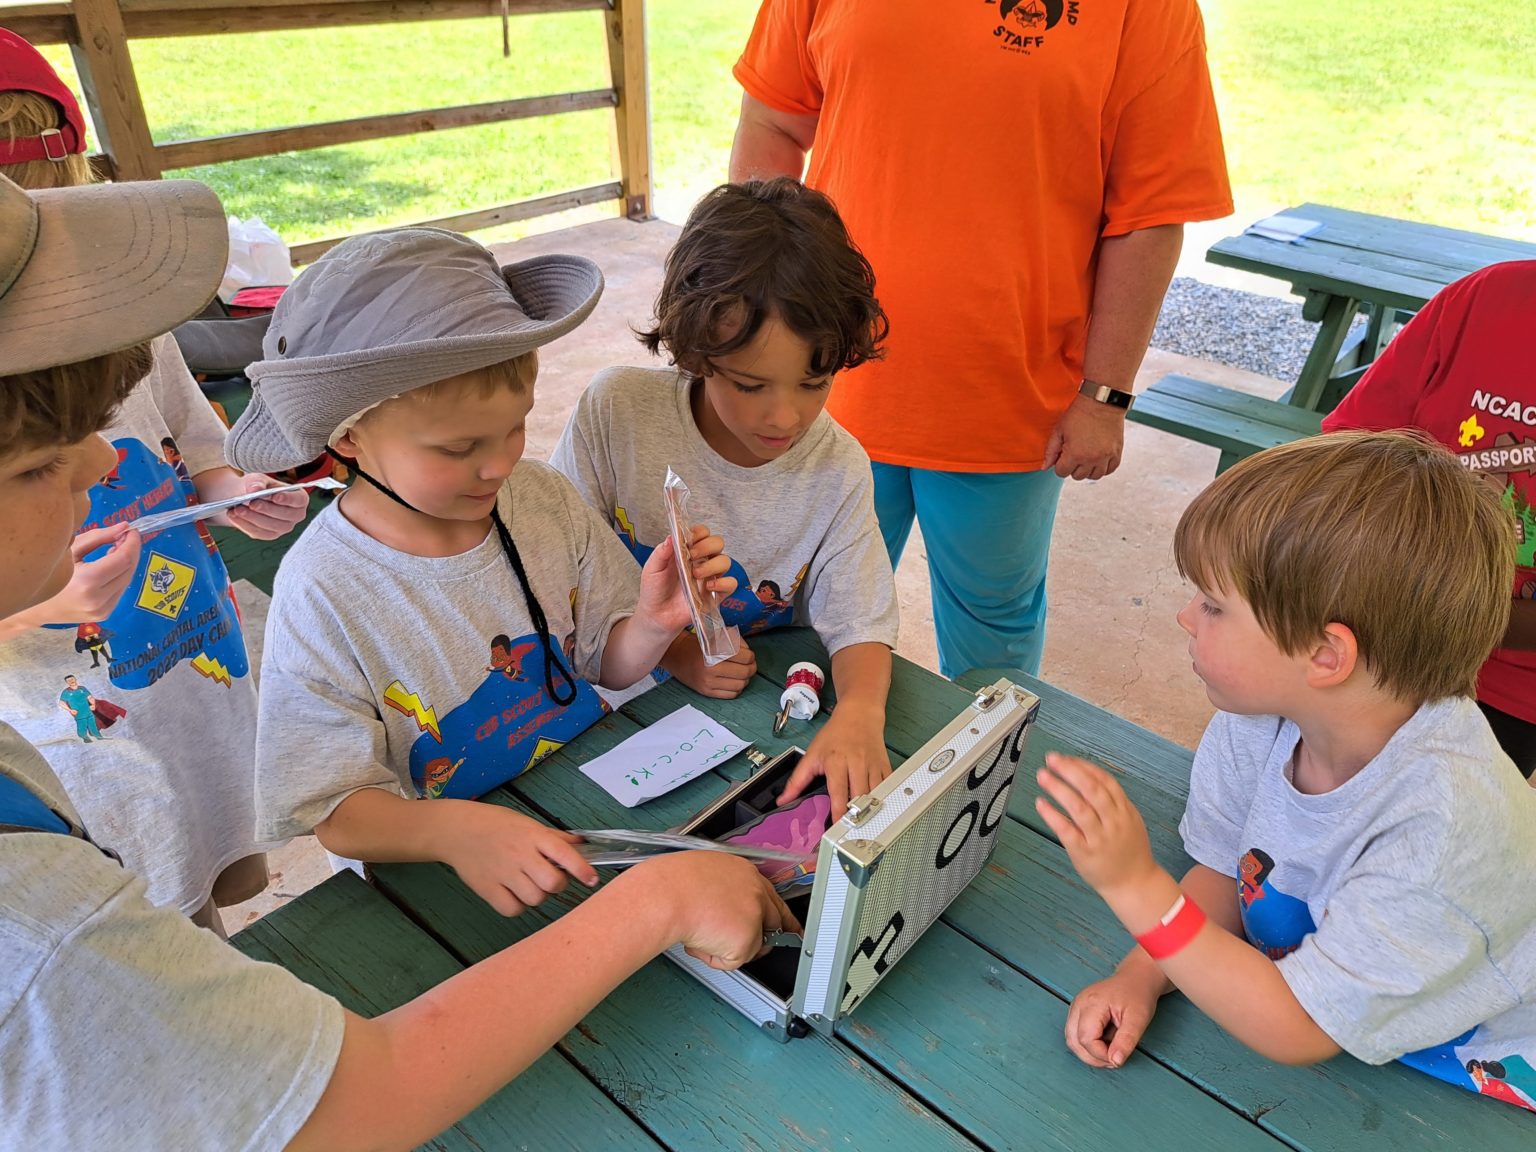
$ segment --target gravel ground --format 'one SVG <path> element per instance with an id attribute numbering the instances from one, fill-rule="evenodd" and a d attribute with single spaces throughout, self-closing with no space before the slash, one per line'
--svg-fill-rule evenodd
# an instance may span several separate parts
<path id="1" fill-rule="evenodd" d="M 1181 276 L 1173 280 L 1151 341 L 1154 347 L 1235 367 L 1289 382 L 1297 378 L 1316 334 L 1317 324 L 1302 319 L 1300 298 L 1280 299 L 1207 284 Z"/>

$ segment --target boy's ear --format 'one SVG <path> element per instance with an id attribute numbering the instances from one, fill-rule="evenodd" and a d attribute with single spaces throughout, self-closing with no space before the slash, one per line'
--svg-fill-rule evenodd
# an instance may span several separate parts
<path id="1" fill-rule="evenodd" d="M 333 447 L 334 451 L 350 459 L 356 459 L 358 455 L 358 446 L 353 434 L 353 429 L 349 429 L 339 437 Z"/>
<path id="2" fill-rule="evenodd" d="M 1352 630 L 1342 623 L 1333 622 L 1325 626 L 1322 637 L 1309 654 L 1307 665 L 1307 682 L 1310 687 L 1319 688 L 1335 687 L 1347 681 L 1358 665 L 1358 645 Z"/>

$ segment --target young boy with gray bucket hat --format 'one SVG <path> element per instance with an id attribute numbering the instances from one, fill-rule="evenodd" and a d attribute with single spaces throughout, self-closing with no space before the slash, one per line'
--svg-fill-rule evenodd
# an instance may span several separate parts
<path id="1" fill-rule="evenodd" d="M 264 359 L 249 367 L 255 398 L 229 435 L 226 455 L 237 468 L 263 471 L 296 466 L 328 450 L 352 467 L 359 482 L 317 517 L 285 558 L 275 582 L 263 664 L 256 778 L 258 835 L 275 840 L 312 832 L 337 856 L 371 861 L 442 860 L 495 909 L 512 915 L 563 887 L 568 873 L 590 885 L 598 879 L 569 836 L 506 808 L 469 802 L 527 769 L 601 718 L 607 708 L 593 687 L 625 688 L 648 674 L 691 617 L 669 544 L 639 570 L 615 535 L 561 474 L 541 463 L 521 460 L 539 347 L 572 330 L 593 310 L 603 283 L 597 266 L 577 256 L 548 255 L 501 267 L 490 251 L 461 234 L 411 227 L 354 238 L 325 254 L 282 296 L 263 343 Z M 696 580 L 727 595 L 735 586 L 720 539 L 696 527 L 690 553 Z"/>
<path id="2" fill-rule="evenodd" d="M 64 788 L 39 753 L 8 725 L 0 722 L 0 1148 L 409 1149 L 436 1135 L 533 1062 L 623 978 L 678 942 L 725 969 L 762 953 L 763 932 L 799 927 L 751 863 L 710 853 L 685 853 L 637 865 L 557 921 L 390 1012 L 365 1020 L 276 965 L 255 962 L 171 909 L 150 904 L 143 881 L 91 840 Z M 98 432 L 149 366 L 148 342 L 201 309 L 212 296 L 224 268 L 227 234 L 219 201 L 206 187 L 189 181 L 114 184 L 31 193 L 0 177 L 0 617 L 55 596 L 72 576 L 71 540 L 88 507 L 88 491 L 117 461 Z"/>

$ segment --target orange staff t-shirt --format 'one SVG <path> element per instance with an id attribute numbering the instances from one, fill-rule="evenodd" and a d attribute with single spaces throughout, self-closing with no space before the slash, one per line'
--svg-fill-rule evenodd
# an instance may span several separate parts
<path id="1" fill-rule="evenodd" d="M 839 376 L 828 407 L 878 461 L 927 469 L 992 472 L 1038 470 L 1052 429 L 1078 391 L 1099 240 L 1144 228 L 1226 216 L 1232 208 L 1199 11 L 1193 0 L 765 0 L 734 75 L 750 95 L 779 112 L 819 116 L 806 182 L 831 196 L 876 273 L 876 289 L 892 323 L 886 358 Z"/>

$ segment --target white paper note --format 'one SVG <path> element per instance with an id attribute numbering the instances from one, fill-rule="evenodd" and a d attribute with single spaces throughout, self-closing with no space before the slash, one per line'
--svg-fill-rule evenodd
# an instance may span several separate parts
<path id="1" fill-rule="evenodd" d="M 1282 242 L 1297 243 L 1302 239 L 1315 233 L 1323 227 L 1322 222 L 1281 213 L 1256 222 L 1245 229 L 1245 233 Z"/>
<path id="2" fill-rule="evenodd" d="M 334 490 L 345 488 L 345 484 L 330 477 L 325 477 L 313 481 L 270 488 L 203 504 L 188 506 L 140 517 L 130 523 L 140 533 L 159 531 L 181 524 L 209 519 L 221 511 L 285 492 L 305 490 L 311 488 Z"/>
<path id="3" fill-rule="evenodd" d="M 748 743 L 691 705 L 683 707 L 628 738 L 616 747 L 581 766 L 581 771 L 628 808 L 666 793 L 722 763 L 747 747 Z"/>

